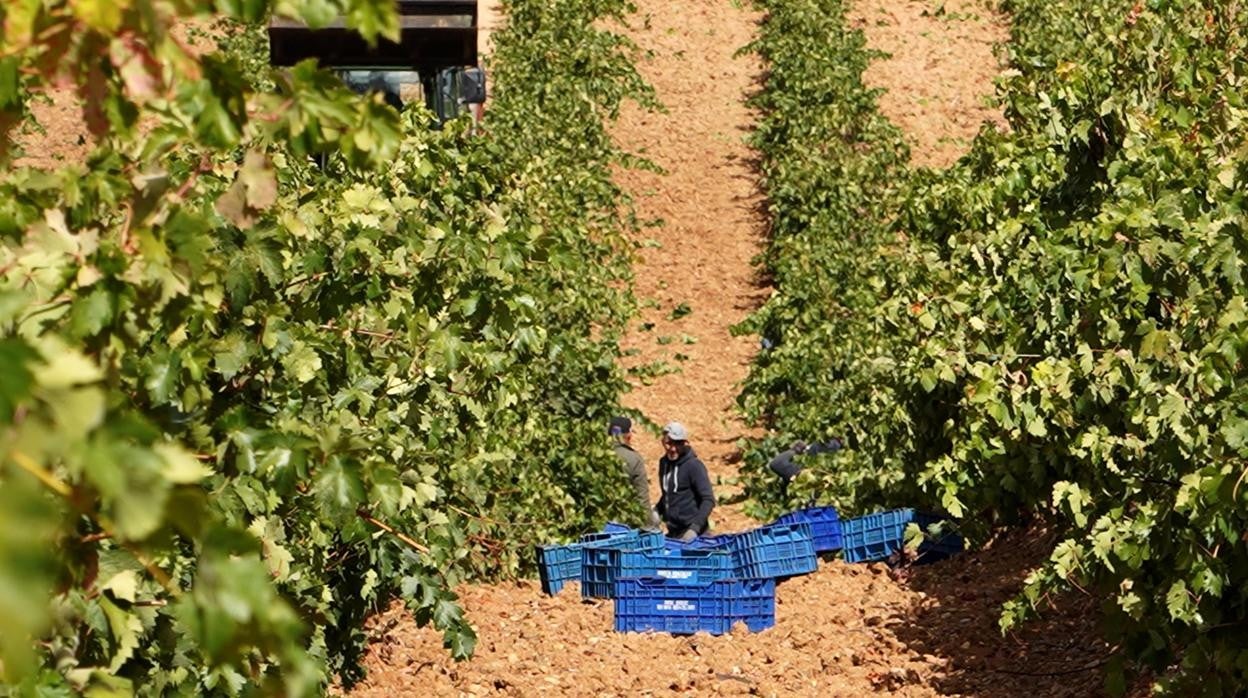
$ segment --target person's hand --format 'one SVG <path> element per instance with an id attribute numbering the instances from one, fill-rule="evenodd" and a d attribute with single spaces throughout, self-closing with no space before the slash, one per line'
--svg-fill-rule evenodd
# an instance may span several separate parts
<path id="1" fill-rule="evenodd" d="M 661 520 L 656 511 L 657 510 L 651 509 L 650 515 L 647 522 L 647 526 L 646 531 L 661 531 Z"/>
<path id="2" fill-rule="evenodd" d="M 683 542 L 691 542 L 697 538 L 697 533 L 692 529 L 688 529 L 677 539 Z"/>

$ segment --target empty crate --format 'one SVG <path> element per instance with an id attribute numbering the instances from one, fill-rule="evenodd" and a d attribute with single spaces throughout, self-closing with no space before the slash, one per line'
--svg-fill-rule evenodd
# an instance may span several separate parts
<path id="1" fill-rule="evenodd" d="M 596 562 L 586 562 L 582 569 L 582 578 L 587 581 L 582 587 L 584 596 L 607 596 L 613 591 L 606 585 L 623 578 L 652 577 L 669 579 L 681 583 L 702 584 L 732 577 L 735 571 L 734 557 L 728 550 L 681 550 L 673 551 L 664 549 L 635 551 L 615 549 L 609 549 L 592 556 Z M 583 591 L 588 588 L 592 590 L 588 594 Z"/>
<path id="2" fill-rule="evenodd" d="M 604 525 L 602 532 L 605 533 L 625 533 L 635 531 L 633 527 L 618 522 L 610 521 Z"/>
<path id="3" fill-rule="evenodd" d="M 568 580 L 580 580 L 581 568 L 581 547 L 578 543 L 567 545 L 537 545 L 537 559 L 542 590 L 545 594 L 552 595 L 557 594 Z"/>
<path id="4" fill-rule="evenodd" d="M 606 533 L 587 534 L 576 543 L 564 545 L 540 545 L 536 547 L 538 568 L 543 592 L 552 595 L 557 594 L 563 587 L 567 581 L 578 581 L 582 580 L 583 548 L 590 546 L 604 547 L 617 546 L 626 548 L 637 546 L 649 549 L 662 547 L 662 535 L 655 533 L 641 533 L 631 529 Z"/>
<path id="5" fill-rule="evenodd" d="M 612 592 L 612 585 L 618 576 L 619 557 L 617 553 L 623 551 L 662 551 L 664 547 L 662 533 L 630 531 L 625 533 L 610 533 L 590 534 L 582 537 L 580 543 L 581 547 L 580 567 L 581 593 L 584 598 L 609 598 Z"/>
<path id="6" fill-rule="evenodd" d="M 670 550 L 695 550 L 726 549 L 737 534 L 725 534 L 714 536 L 701 536 L 691 541 L 687 542 L 672 538 L 666 538 L 664 542 L 665 547 Z"/>
<path id="7" fill-rule="evenodd" d="M 757 528 L 734 537 L 729 546 L 734 555 L 737 569 L 737 576 L 744 579 L 789 577 L 816 571 L 818 564 L 810 524 L 804 523 L 773 524 Z"/>
<path id="8" fill-rule="evenodd" d="M 827 552 L 842 549 L 842 525 L 837 512 L 835 508 L 829 506 L 807 508 L 785 514 L 776 520 L 776 524 L 797 523 L 804 522 L 810 524 L 814 546 L 816 552 Z"/>
<path id="9" fill-rule="evenodd" d="M 916 523 L 928 537 L 918 549 L 918 562 L 930 562 L 947 557 L 964 549 L 961 535 L 948 531 L 935 540 L 927 531 L 929 526 L 942 520 L 940 517 L 906 508 L 882 512 L 843 521 L 842 526 L 844 559 L 848 562 L 864 562 L 886 560 L 905 545 L 905 528 L 910 523 Z"/>

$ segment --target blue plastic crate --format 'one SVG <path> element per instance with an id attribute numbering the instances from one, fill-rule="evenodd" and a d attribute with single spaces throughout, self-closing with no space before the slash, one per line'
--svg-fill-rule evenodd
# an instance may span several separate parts
<path id="1" fill-rule="evenodd" d="M 700 536 L 688 542 L 681 541 L 673 538 L 665 538 L 664 545 L 668 550 L 700 550 L 727 549 L 736 534 L 723 534 L 714 536 Z"/>
<path id="2" fill-rule="evenodd" d="M 592 546 L 596 548 L 603 548 L 613 546 L 630 546 L 639 542 L 646 548 L 663 548 L 663 533 L 653 533 L 646 531 L 637 531 L 633 528 L 629 528 L 628 531 L 619 531 L 599 533 L 586 533 L 576 541 L 584 546 Z"/>
<path id="3" fill-rule="evenodd" d="M 612 586 L 618 575 L 618 551 L 663 551 L 663 534 L 656 532 L 645 532 L 631 531 L 627 533 L 601 534 L 591 534 L 581 537 L 581 552 L 579 577 L 581 581 L 581 593 L 584 598 L 610 598 L 612 591 Z"/>
<path id="4" fill-rule="evenodd" d="M 838 550 L 842 548 L 842 528 L 839 516 L 835 508 L 828 506 L 823 507 L 810 507 L 785 514 L 776 520 L 777 524 L 806 522 L 811 525 L 814 546 L 816 552 L 825 552 Z"/>
<path id="5" fill-rule="evenodd" d="M 735 623 L 743 621 L 751 631 L 757 632 L 775 625 L 775 583 L 773 579 L 722 580 L 699 585 L 685 584 L 663 578 L 626 578 L 615 581 L 614 627 L 617 632 L 635 632 L 654 631 L 678 634 L 690 634 L 701 631 L 717 635 L 729 632 Z"/>
<path id="6" fill-rule="evenodd" d="M 775 598 L 774 593 L 767 596 L 756 596 L 744 595 L 731 600 L 730 612 L 735 617 L 744 618 L 767 617 L 774 617 L 775 611 Z M 763 579 L 743 580 L 741 581 L 754 583 L 763 582 L 771 582 L 774 590 L 775 579 Z"/>
<path id="7" fill-rule="evenodd" d="M 728 550 L 699 550 L 691 549 L 674 551 L 662 549 L 653 551 L 611 551 L 609 555 L 613 563 L 614 579 L 624 578 L 651 577 L 670 579 L 681 583 L 704 584 L 708 582 L 731 578 L 735 572 L 734 558 Z"/>
<path id="8" fill-rule="evenodd" d="M 904 547 L 906 526 L 913 522 L 926 532 L 929 526 L 944 519 L 908 508 L 882 512 L 843 521 L 842 526 L 844 559 L 848 562 L 865 562 L 885 560 Z M 917 561 L 921 563 L 931 562 L 948 557 L 963 550 L 963 540 L 959 534 L 948 532 L 936 541 L 929 535 L 919 548 Z"/>
<path id="9" fill-rule="evenodd" d="M 579 580 L 581 573 L 581 544 L 572 544 L 568 545 L 536 545 L 538 567 L 542 590 L 545 594 L 552 595 L 557 594 L 563 587 L 565 582 Z"/>
<path id="10" fill-rule="evenodd" d="M 737 535 L 730 544 L 736 562 L 737 576 L 746 579 L 790 577 L 815 571 L 818 566 L 818 559 L 815 551 L 810 524 L 804 523 L 772 524 Z"/>
<path id="11" fill-rule="evenodd" d="M 613 521 L 609 521 L 604 526 L 602 530 L 603 533 L 623 533 L 632 532 L 636 530 L 628 525 Z"/>

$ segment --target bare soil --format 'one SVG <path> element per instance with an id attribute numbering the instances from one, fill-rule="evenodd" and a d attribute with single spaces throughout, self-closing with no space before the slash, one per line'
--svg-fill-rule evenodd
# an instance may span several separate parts
<path id="1" fill-rule="evenodd" d="M 87 128 L 82 99 L 72 87 L 53 86 L 41 91 L 35 91 L 29 103 L 30 117 L 14 134 L 14 141 L 24 154 L 14 160 L 13 168 L 28 167 L 47 170 L 84 164 L 94 145 L 93 137 Z M 194 54 L 199 55 L 215 50 L 216 44 L 208 35 L 210 23 L 192 20 L 188 20 L 172 29 L 172 35 Z"/>
<path id="2" fill-rule="evenodd" d="M 16 142 L 24 151 L 23 156 L 15 160 L 14 167 L 30 167 L 47 170 L 84 162 L 91 147 L 91 139 L 84 122 L 80 101 L 75 93 L 69 90 L 51 90 L 36 97 L 30 104 L 31 120 L 28 130 L 17 133 Z"/>
<path id="3" fill-rule="evenodd" d="M 534 581 L 462 588 L 462 600 L 481 637 L 475 658 L 460 664 L 449 660 L 436 630 L 414 628 L 406 611 L 397 606 L 371 619 L 368 631 L 374 640 L 365 662 L 368 678 L 351 693 L 358 698 L 388 698 L 395 695 L 649 695 L 857 696 L 872 693 L 900 696 L 958 695 L 1009 698 L 1026 694 L 1037 698 L 1092 696 L 1101 694 L 1100 664 L 1109 651 L 1092 629 L 1092 602 L 1086 598 L 1064 599 L 1061 607 L 1017 634 L 1003 638 L 996 626 L 1000 605 L 1014 594 L 1027 570 L 1040 561 L 1051 544 L 1040 529 L 1016 532 L 984 550 L 901 574 L 880 564 L 850 565 L 838 561 L 822 562 L 817 573 L 782 582 L 777 588 L 777 626 L 753 635 L 742 628 L 722 637 L 613 633 L 611 601 L 582 601 L 574 583 L 553 598 L 543 596 Z"/>
<path id="4" fill-rule="evenodd" d="M 756 118 L 743 102 L 757 86 L 762 67 L 756 57 L 733 55 L 751 40 L 761 15 L 728 2 L 701 0 L 674 4 L 657 0 L 642 0 L 629 33 L 653 57 L 638 66 L 644 77 L 654 86 L 668 113 L 658 114 L 638 108 L 627 109 L 613 131 L 620 145 L 653 161 L 665 172 L 622 171 L 617 179 L 634 195 L 641 218 L 662 223 L 639 232 L 635 290 L 644 305 L 623 346 L 638 353 L 627 362 L 632 366 L 661 362 L 680 371 L 635 383 L 625 402 L 658 424 L 676 420 L 688 427 L 695 450 L 707 465 L 720 502 L 732 499 L 739 439 L 751 433 L 736 416 L 735 399 L 757 347 L 757 337 L 733 337 L 729 330 L 763 302 L 768 290 L 759 285 L 751 260 L 762 250 L 767 229 L 753 163 L 757 155 L 745 144 Z M 735 506 L 720 504 L 711 517 L 718 530 L 739 530 L 754 524 Z M 637 433 L 634 445 L 654 468 L 663 452 L 655 433 Z M 652 496 L 658 500 L 658 480 L 652 476 Z"/>
<path id="5" fill-rule="evenodd" d="M 868 85 L 886 90 L 879 100 L 880 111 L 903 130 L 912 148 L 911 161 L 915 166 L 941 168 L 949 166 L 968 150 L 969 144 L 985 122 L 1003 131 L 1008 127 L 1000 110 L 993 103 L 993 80 L 1003 69 L 992 48 L 1009 40 L 1008 19 L 994 10 L 990 0 L 855 0 L 850 11 L 850 24 L 863 30 L 871 48 L 891 54 L 886 58 L 873 62 L 863 77 Z"/>

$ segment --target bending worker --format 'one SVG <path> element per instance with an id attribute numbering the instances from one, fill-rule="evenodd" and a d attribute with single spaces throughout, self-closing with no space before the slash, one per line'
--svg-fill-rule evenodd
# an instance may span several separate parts
<path id="1" fill-rule="evenodd" d="M 715 504 L 708 471 L 688 443 L 688 433 L 684 426 L 677 422 L 670 422 L 664 427 L 662 442 L 665 452 L 659 463 L 659 473 L 662 493 L 657 509 L 668 529 L 668 536 L 689 542 L 708 530 L 709 515 Z"/>
<path id="2" fill-rule="evenodd" d="M 803 441 L 795 441 L 791 448 L 781 452 L 769 463 L 769 467 L 780 479 L 781 497 L 787 500 L 788 486 L 790 482 L 804 467 L 797 462 L 798 456 L 837 452 L 843 446 L 838 439 L 834 438 L 825 443 L 817 443 L 809 446 Z"/>
<path id="3" fill-rule="evenodd" d="M 631 422 L 629 418 L 620 416 L 611 418 L 609 425 L 609 433 L 614 439 L 614 451 L 623 463 L 627 476 L 634 491 L 636 499 L 645 515 L 645 530 L 656 531 L 660 530 L 660 522 L 657 514 L 650 503 L 648 479 L 643 458 L 631 446 Z"/>

